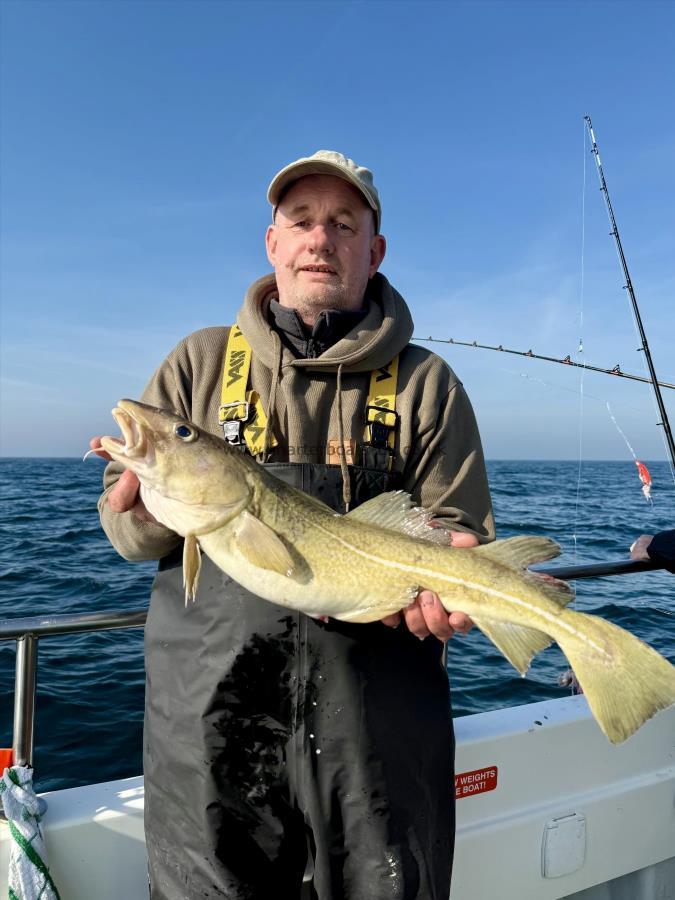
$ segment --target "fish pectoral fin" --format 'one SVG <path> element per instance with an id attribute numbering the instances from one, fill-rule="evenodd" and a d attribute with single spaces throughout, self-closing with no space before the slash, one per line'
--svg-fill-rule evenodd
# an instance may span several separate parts
<path id="1" fill-rule="evenodd" d="M 255 567 L 272 571 L 289 578 L 293 575 L 295 564 L 288 550 L 281 539 L 270 527 L 248 512 L 244 511 L 238 518 L 233 531 L 233 540 L 240 553 Z"/>
<path id="2" fill-rule="evenodd" d="M 183 561 L 183 582 L 185 589 L 185 599 L 186 607 L 189 600 L 195 600 L 201 566 L 201 553 L 197 538 L 194 534 L 189 534 L 184 538 Z"/>
<path id="3" fill-rule="evenodd" d="M 419 585 L 410 585 L 405 588 L 403 593 L 393 603 L 386 605 L 368 605 L 361 608 L 356 608 L 350 609 L 348 613 L 341 612 L 339 616 L 339 620 L 357 623 L 371 623 L 382 619 L 390 615 L 401 612 L 411 604 L 416 598 L 420 591 Z"/>
<path id="4" fill-rule="evenodd" d="M 401 490 L 383 493 L 367 501 L 345 516 L 351 520 L 373 525 L 437 543 L 449 545 L 448 529 L 439 527 L 432 527 L 428 524 L 434 516 L 432 511 L 414 506 L 410 494 Z"/>
<path id="5" fill-rule="evenodd" d="M 503 654 L 521 675 L 525 675 L 534 656 L 549 646 L 552 642 L 552 637 L 540 631 L 500 620 L 492 619 L 488 617 L 472 615 L 472 619 L 477 626 Z"/>

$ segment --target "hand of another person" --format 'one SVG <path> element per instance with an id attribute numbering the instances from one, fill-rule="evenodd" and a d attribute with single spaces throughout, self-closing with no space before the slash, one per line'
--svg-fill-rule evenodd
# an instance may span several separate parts
<path id="1" fill-rule="evenodd" d="M 644 560 L 648 561 L 650 558 L 647 550 L 653 539 L 653 535 L 642 535 L 631 545 L 630 550 L 631 558 L 635 560 Z"/>
<path id="2" fill-rule="evenodd" d="M 422 640 L 431 634 L 440 640 L 446 641 L 456 633 L 466 635 L 473 626 L 473 622 L 468 615 L 459 611 L 447 612 L 443 607 L 437 594 L 429 590 L 422 588 L 413 602 L 400 612 L 389 615 L 381 620 L 388 627 L 398 627 L 402 617 L 409 631 Z M 474 535 L 463 532 L 450 532 L 451 546 L 458 548 L 468 548 L 477 546 L 478 540 Z"/>
<path id="3" fill-rule="evenodd" d="M 131 470 L 125 470 L 109 493 L 108 498 L 108 505 L 112 511 L 118 513 L 132 511 L 138 519 L 155 524 L 160 524 L 146 508 L 139 495 L 140 485 L 138 477 Z M 110 461 L 111 457 L 101 446 L 100 435 L 90 439 L 90 448 L 101 458 Z"/>

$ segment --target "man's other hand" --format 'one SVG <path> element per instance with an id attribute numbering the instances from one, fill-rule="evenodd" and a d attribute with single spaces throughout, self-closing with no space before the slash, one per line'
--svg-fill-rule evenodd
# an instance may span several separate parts
<path id="1" fill-rule="evenodd" d="M 140 485 L 138 477 L 131 470 L 125 470 L 120 477 L 108 495 L 108 504 L 111 511 L 118 513 L 132 511 L 137 518 L 155 524 L 159 524 L 155 518 L 146 508 L 139 495 Z M 109 453 L 102 449 L 100 436 L 95 436 L 90 441 L 90 448 L 101 458 L 110 461 L 112 458 Z"/>
<path id="2" fill-rule="evenodd" d="M 432 634 L 441 641 L 446 641 L 456 633 L 466 635 L 474 625 L 469 616 L 459 611 L 447 612 L 443 607 L 437 594 L 422 587 L 414 601 L 401 611 L 390 615 L 381 620 L 386 626 L 397 627 L 403 619 L 409 631 L 422 640 Z M 477 546 L 478 540 L 474 535 L 462 532 L 451 532 L 451 546 L 458 548 L 468 548 Z"/>
<path id="3" fill-rule="evenodd" d="M 642 535 L 630 546 L 630 552 L 632 560 L 644 560 L 648 561 L 650 557 L 647 550 L 653 539 L 653 535 Z"/>

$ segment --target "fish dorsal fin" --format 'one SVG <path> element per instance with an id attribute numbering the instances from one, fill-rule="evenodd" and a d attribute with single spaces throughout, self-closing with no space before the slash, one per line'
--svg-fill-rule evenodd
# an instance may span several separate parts
<path id="1" fill-rule="evenodd" d="M 413 507 L 409 493 L 398 490 L 380 494 L 367 501 L 348 513 L 344 516 L 352 520 L 375 525 L 393 530 L 402 530 L 406 516 Z"/>
<path id="2" fill-rule="evenodd" d="M 199 545 L 195 534 L 187 534 L 184 540 L 183 559 L 183 584 L 185 588 L 185 601 L 186 607 L 189 600 L 194 600 L 196 595 L 201 567 L 201 554 Z"/>
<path id="3" fill-rule="evenodd" d="M 409 493 L 402 491 L 391 491 L 379 495 L 367 501 L 345 516 L 351 520 L 369 524 L 433 542 L 449 545 L 448 531 L 441 527 L 433 527 L 428 524 L 434 515 L 431 511 L 414 506 Z"/>
<path id="4" fill-rule="evenodd" d="M 486 556 L 493 560 L 520 572 L 531 564 L 544 561 L 559 556 L 560 546 L 550 538 L 539 536 L 517 536 L 472 548 L 470 552 Z M 551 600 L 561 607 L 566 606 L 575 596 L 573 589 L 567 582 L 537 573 L 528 571 L 524 573 L 524 577 Z"/>
<path id="5" fill-rule="evenodd" d="M 275 572 L 283 576 L 292 577 L 295 565 L 292 558 L 286 546 L 275 532 L 270 527 L 245 510 L 239 516 L 233 531 L 233 539 L 239 551 L 253 566 Z"/>
<path id="6" fill-rule="evenodd" d="M 535 655 L 545 649 L 552 643 L 552 639 L 546 634 L 540 631 L 511 623 L 483 616 L 477 617 L 473 615 L 473 620 L 476 625 L 506 657 L 521 675 L 525 675 L 532 659 Z"/>

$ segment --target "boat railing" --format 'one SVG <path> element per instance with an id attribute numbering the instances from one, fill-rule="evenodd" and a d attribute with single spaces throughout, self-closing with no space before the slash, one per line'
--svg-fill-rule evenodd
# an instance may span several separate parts
<path id="1" fill-rule="evenodd" d="M 37 680 L 38 646 L 41 638 L 57 635 L 76 634 L 143 627 L 147 617 L 147 609 L 130 611 L 113 611 L 6 619 L 0 620 L 0 641 L 14 640 L 16 644 L 16 656 L 12 753 L 13 765 L 33 767 L 34 717 Z"/>

